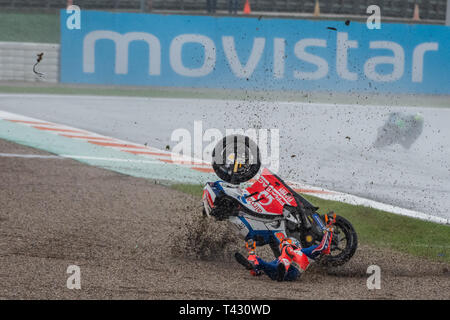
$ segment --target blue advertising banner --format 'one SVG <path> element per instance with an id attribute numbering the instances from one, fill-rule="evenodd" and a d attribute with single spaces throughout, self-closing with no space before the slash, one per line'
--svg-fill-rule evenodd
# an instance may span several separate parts
<path id="1" fill-rule="evenodd" d="M 377 92 L 450 94 L 450 27 L 433 25 L 381 24 L 381 29 L 368 29 L 365 23 L 351 22 L 348 26 L 342 21 L 323 21 L 253 18 L 191 16 L 80 11 L 80 24 L 73 23 L 73 14 L 61 9 L 61 82 L 99 84 L 255 89 L 264 90 L 298 90 L 356 92 L 366 91 Z"/>

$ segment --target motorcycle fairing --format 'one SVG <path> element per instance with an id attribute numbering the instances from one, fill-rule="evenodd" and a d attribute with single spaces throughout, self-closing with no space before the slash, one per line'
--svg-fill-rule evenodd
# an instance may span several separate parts
<path id="1" fill-rule="evenodd" d="M 234 226 L 237 230 L 237 231 L 246 241 L 250 239 L 254 239 L 257 246 L 262 246 L 268 244 L 272 241 L 277 241 L 277 246 L 283 238 L 287 237 L 284 231 L 284 221 L 279 221 L 278 224 L 274 224 L 247 218 L 243 216 L 234 216 L 229 218 L 232 226 Z"/>
<path id="2" fill-rule="evenodd" d="M 215 186 L 214 187 L 214 183 L 207 183 L 204 188 L 202 198 L 204 206 L 205 212 L 209 215 L 211 211 L 214 206 L 214 202 L 219 192 Z"/>
<path id="3" fill-rule="evenodd" d="M 264 168 L 262 173 L 256 182 L 255 182 L 249 187 L 245 189 L 247 195 L 253 195 L 246 198 L 244 205 L 259 213 L 267 214 L 282 215 L 284 205 L 287 205 L 295 207 L 297 206 L 297 202 L 289 187 L 276 176 L 270 172 L 267 168 Z"/>
<path id="4" fill-rule="evenodd" d="M 241 205 L 236 207 L 234 212 L 228 212 L 227 218 L 232 222 L 231 225 L 235 227 L 237 232 L 246 240 L 251 239 L 255 239 L 257 247 L 269 244 L 274 240 L 278 246 L 280 240 L 286 237 L 285 231 L 285 223 L 279 215 L 267 214 L 258 213 L 244 205 L 246 201 L 243 195 L 245 192 L 239 188 L 220 181 L 210 182 L 206 184 L 203 193 L 203 201 L 206 212 L 209 216 L 214 211 L 214 216 L 220 216 L 220 209 L 223 205 L 222 200 L 235 201 Z M 274 220 L 269 222 L 267 219 Z M 244 216 L 248 213 L 250 216 Z"/>

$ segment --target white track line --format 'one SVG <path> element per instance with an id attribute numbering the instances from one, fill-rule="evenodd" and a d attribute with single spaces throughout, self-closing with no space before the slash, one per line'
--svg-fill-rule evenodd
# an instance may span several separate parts
<path id="1" fill-rule="evenodd" d="M 118 162 L 141 163 L 147 163 L 156 164 L 156 163 L 160 164 L 160 162 L 156 160 L 145 160 L 127 159 L 117 158 L 97 157 L 77 155 L 44 155 L 24 154 L 0 153 L 0 157 L 15 158 L 43 159 L 67 159 L 94 160 L 105 161 Z"/>
<path id="2" fill-rule="evenodd" d="M 63 157 L 54 155 L 43 155 L 25 154 L 20 154 L 4 153 L 0 153 L 0 157 L 15 158 L 28 158 L 47 159 L 63 159 Z"/>
<path id="3" fill-rule="evenodd" d="M 313 195 L 322 199 L 335 201 L 342 202 L 354 205 L 359 205 L 372 208 L 397 214 L 410 217 L 417 218 L 422 220 L 436 222 L 442 224 L 450 224 L 450 220 L 445 218 L 435 216 L 416 211 L 395 206 L 379 202 L 358 196 L 326 189 L 303 184 L 299 184 L 296 182 L 287 181 L 294 189 L 308 189 L 315 190 L 320 192 Z"/>
<path id="4" fill-rule="evenodd" d="M 156 160 L 147 160 L 127 159 L 116 158 L 96 157 L 89 156 L 73 155 L 59 155 L 64 158 L 68 158 L 78 160 L 76 159 L 84 160 L 92 160 L 107 161 L 118 162 L 139 163 L 156 164 L 160 164 L 162 163 Z"/>

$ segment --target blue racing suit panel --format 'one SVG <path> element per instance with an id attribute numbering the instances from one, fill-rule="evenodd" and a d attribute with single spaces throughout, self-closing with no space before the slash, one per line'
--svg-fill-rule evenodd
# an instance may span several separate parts
<path id="1" fill-rule="evenodd" d="M 279 263 L 279 262 L 278 258 L 270 262 L 265 261 L 259 257 L 257 257 L 258 264 L 256 267 L 256 269 L 264 272 L 269 278 L 273 280 L 277 280 L 278 272 L 277 267 Z M 293 266 L 290 266 L 285 276 L 284 280 L 287 281 L 295 281 L 301 274 L 301 273 L 298 269 Z"/>

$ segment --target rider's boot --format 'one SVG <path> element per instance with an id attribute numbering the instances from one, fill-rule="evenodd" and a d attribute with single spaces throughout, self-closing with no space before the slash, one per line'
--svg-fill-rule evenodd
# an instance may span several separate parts
<path id="1" fill-rule="evenodd" d="M 241 254 L 238 252 L 235 253 L 235 259 L 248 270 L 250 270 L 251 275 L 256 276 L 261 274 L 261 272 L 255 268 L 259 264 L 257 258 L 256 253 L 255 255 L 256 243 L 252 240 L 251 239 L 246 242 L 246 248 L 248 252 L 248 257 L 246 258 Z"/>
<path id="2" fill-rule="evenodd" d="M 254 276 L 258 276 L 262 274 L 260 270 L 256 269 L 259 263 L 255 252 L 256 250 L 256 243 L 254 240 L 250 239 L 246 242 L 246 247 L 248 251 L 248 259 L 247 257 L 248 262 L 253 266 L 252 270 L 250 270 L 250 274 Z"/>

